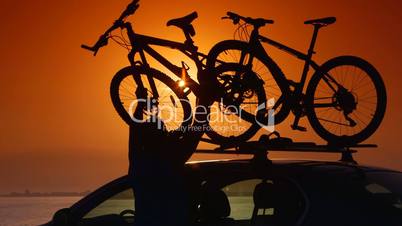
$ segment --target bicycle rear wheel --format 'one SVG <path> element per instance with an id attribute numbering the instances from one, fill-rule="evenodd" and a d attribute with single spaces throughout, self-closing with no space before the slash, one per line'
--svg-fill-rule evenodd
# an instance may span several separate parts
<path id="1" fill-rule="evenodd" d="M 255 135 L 260 128 L 257 122 L 261 122 L 265 119 L 266 108 L 265 104 L 266 100 L 262 80 L 256 74 L 245 67 L 236 63 L 226 63 L 215 68 L 218 76 L 217 78 L 223 95 L 220 100 L 213 103 L 210 107 L 210 116 L 208 121 L 210 130 L 207 131 L 207 135 L 214 141 L 222 145 L 235 145 L 246 141 Z"/>
<path id="2" fill-rule="evenodd" d="M 275 104 L 274 106 L 267 106 L 274 110 L 275 120 L 274 124 L 278 124 L 285 120 L 291 110 L 285 102 L 290 91 L 288 86 L 281 86 L 277 84 L 286 84 L 288 83 L 281 70 L 275 62 L 270 58 L 262 55 L 261 53 L 252 51 L 253 48 L 250 47 L 249 43 L 236 40 L 225 40 L 215 45 L 210 51 L 208 55 L 207 66 L 209 68 L 215 68 L 224 63 L 236 63 L 243 66 L 248 65 L 250 57 L 252 56 L 251 69 L 257 76 L 263 80 L 266 99 Z M 244 58 L 240 59 L 243 54 Z"/>
<path id="3" fill-rule="evenodd" d="M 113 105 L 120 117 L 129 125 L 133 124 L 135 120 L 137 122 L 150 120 L 155 113 L 162 121 L 166 130 L 169 131 L 174 131 L 181 130 L 192 123 L 192 115 L 190 102 L 176 82 L 175 82 L 169 77 L 161 72 L 154 69 L 146 69 L 140 66 L 136 66 L 134 70 L 130 67 L 127 67 L 121 70 L 113 77 L 110 88 L 110 93 Z M 133 76 L 140 76 L 143 84 L 147 91 L 147 100 L 138 100 L 135 93 L 138 87 Z M 134 118 L 133 114 L 138 104 L 138 101 L 146 101 L 147 107 L 143 110 L 143 119 L 137 119 Z M 148 80 L 148 75 L 153 78 L 159 94 L 159 98 L 156 98 L 152 92 Z"/>
<path id="4" fill-rule="evenodd" d="M 350 146 L 362 142 L 371 136 L 379 126 L 385 114 L 387 100 L 385 86 L 377 70 L 365 60 L 351 56 L 342 56 L 330 60 L 321 67 L 320 72 L 313 76 L 308 86 L 306 95 L 307 113 L 310 123 L 319 136 L 326 140 L 331 144 L 343 146 Z M 331 81 L 332 78 L 337 82 Z"/>

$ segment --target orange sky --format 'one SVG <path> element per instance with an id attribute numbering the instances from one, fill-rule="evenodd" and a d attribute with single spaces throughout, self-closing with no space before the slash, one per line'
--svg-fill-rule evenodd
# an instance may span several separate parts
<path id="1" fill-rule="evenodd" d="M 0 152 L 0 193 L 26 189 L 40 191 L 93 189 L 106 182 L 125 173 L 127 168 L 127 152 L 128 128 L 115 113 L 109 97 L 109 84 L 114 73 L 127 64 L 126 52 L 115 45 L 102 49 L 97 58 L 79 48 L 82 43 L 92 44 L 104 30 L 118 17 L 129 1 L 83 0 L 58 1 L 42 0 L 1 0 L 0 5 L 0 20 L 2 24 L 0 39 L 0 65 L 1 69 L 0 84 Z M 301 50 L 306 50 L 311 36 L 311 27 L 302 24 L 305 19 L 335 15 L 338 19 L 336 24 L 320 31 L 315 60 L 321 63 L 334 56 L 348 54 L 361 56 L 376 66 L 383 76 L 388 92 L 388 110 L 382 126 L 368 142 L 380 144 L 380 149 L 361 152 L 357 158 L 359 162 L 402 170 L 401 134 L 402 130 L 402 108 L 398 99 L 402 93 L 401 88 L 402 16 L 400 12 L 402 2 L 398 0 L 368 1 L 364 0 L 340 0 L 334 1 L 312 0 L 301 1 L 279 0 L 217 0 L 213 1 L 197 0 L 182 1 L 142 0 L 136 15 L 130 18 L 137 32 L 180 41 L 184 38 L 180 30 L 164 26 L 169 19 L 182 16 L 197 10 L 200 16 L 194 23 L 197 34 L 195 40 L 201 51 L 206 52 L 218 41 L 232 38 L 235 28 L 230 22 L 219 20 L 229 9 L 240 14 L 275 19 L 275 24 L 261 30 L 263 34 Z M 300 63 L 268 47 L 272 56 L 291 78 L 297 78 L 302 69 Z M 319 140 L 311 129 L 308 133 L 289 132 L 290 119 L 277 128 L 287 136 L 291 136 L 298 140 L 308 139 Z M 320 158 L 335 159 L 339 156 L 325 155 L 321 156 L 305 155 L 274 154 L 275 157 Z M 181 58 L 173 55 L 175 62 L 180 62 Z M 308 125 L 308 121 L 302 120 L 303 125 Z M 206 157 L 198 155 L 196 159 Z"/>

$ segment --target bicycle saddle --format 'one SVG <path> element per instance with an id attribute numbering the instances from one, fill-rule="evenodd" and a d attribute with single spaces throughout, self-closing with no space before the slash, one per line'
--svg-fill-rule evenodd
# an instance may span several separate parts
<path id="1" fill-rule="evenodd" d="M 192 36 L 196 35 L 195 34 L 195 32 L 194 28 L 191 23 L 198 17 L 197 11 L 192 13 L 188 15 L 180 18 L 170 20 L 167 22 L 167 26 L 175 26 L 181 28 L 184 32 L 189 34 Z"/>
<path id="2" fill-rule="evenodd" d="M 305 21 L 304 24 L 309 24 L 313 25 L 326 26 L 332 24 L 336 22 L 336 18 L 334 17 L 325 17 L 327 18 L 316 19 Z"/>

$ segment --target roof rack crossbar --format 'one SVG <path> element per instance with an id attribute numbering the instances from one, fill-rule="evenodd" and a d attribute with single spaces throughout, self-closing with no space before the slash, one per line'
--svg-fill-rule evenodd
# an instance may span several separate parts
<path id="1" fill-rule="evenodd" d="M 357 164 L 352 155 L 358 151 L 355 149 L 364 148 L 375 148 L 379 146 L 372 144 L 359 144 L 347 146 L 341 146 L 327 145 L 318 144 L 311 142 L 294 142 L 274 144 L 265 144 L 261 142 L 257 141 L 252 141 L 250 142 L 246 142 L 240 145 L 222 145 L 218 148 L 210 150 L 204 149 L 200 149 L 195 152 L 197 153 L 212 154 L 216 154 L 255 155 L 262 151 L 268 154 L 268 152 L 298 152 L 321 153 L 338 153 L 342 155 L 340 161 L 343 162 Z M 212 141 L 207 139 L 202 140 L 210 143 L 214 143 Z"/>

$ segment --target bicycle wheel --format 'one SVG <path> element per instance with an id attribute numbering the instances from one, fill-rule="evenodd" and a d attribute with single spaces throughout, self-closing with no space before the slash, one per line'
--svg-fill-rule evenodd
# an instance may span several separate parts
<path id="1" fill-rule="evenodd" d="M 252 137 L 257 132 L 260 127 L 257 122 L 258 120 L 262 121 L 265 116 L 266 109 L 264 104 L 266 100 L 262 82 L 255 73 L 236 63 L 228 63 L 217 66 L 216 69 L 218 76 L 219 87 L 223 94 L 220 100 L 213 103 L 210 107 L 210 116 L 208 121 L 210 130 L 207 131 L 207 135 L 214 141 L 224 145 L 235 145 L 246 141 Z"/>
<path id="2" fill-rule="evenodd" d="M 127 124 L 131 125 L 136 120 L 136 122 L 149 120 L 156 114 L 162 121 L 166 130 L 169 131 L 173 131 L 180 130 L 192 123 L 192 115 L 190 102 L 179 87 L 178 84 L 166 75 L 154 69 L 146 69 L 137 65 L 133 71 L 131 67 L 127 67 L 119 71 L 113 78 L 110 89 L 110 93 L 113 105 L 119 115 Z M 135 93 L 138 87 L 133 76 L 140 76 L 143 84 L 147 91 L 147 100 L 140 100 L 147 102 L 147 107 L 143 110 L 144 114 L 142 119 L 134 119 L 133 113 L 138 105 L 138 101 Z M 154 80 L 159 94 L 159 98 L 155 99 L 149 85 L 147 75 L 150 75 Z"/>
<path id="3" fill-rule="evenodd" d="M 247 65 L 251 54 L 253 56 L 252 65 L 252 70 L 256 75 L 263 80 L 266 99 L 271 103 L 275 103 L 275 106 L 268 106 L 274 110 L 275 120 L 275 124 L 278 124 L 284 120 L 289 114 L 290 108 L 285 102 L 286 96 L 290 93 L 289 86 L 280 86 L 277 84 L 286 84 L 288 83 L 283 74 L 283 73 L 276 63 L 270 58 L 259 53 L 252 52 L 252 49 L 248 43 L 242 41 L 232 40 L 226 40 L 215 45 L 209 52 L 207 60 L 207 68 L 215 68 L 223 63 L 236 63 L 240 65 Z M 242 53 L 245 57 L 241 60 Z M 278 75 L 274 77 L 273 75 Z"/>
<path id="4" fill-rule="evenodd" d="M 331 144 L 346 146 L 354 145 L 363 141 L 372 135 L 380 125 L 385 113 L 387 100 L 385 86 L 377 70 L 370 64 L 364 60 L 353 56 L 342 56 L 330 60 L 322 66 L 320 71 L 313 76 L 308 86 L 306 95 L 307 113 L 310 123 L 319 136 L 326 140 Z"/>

